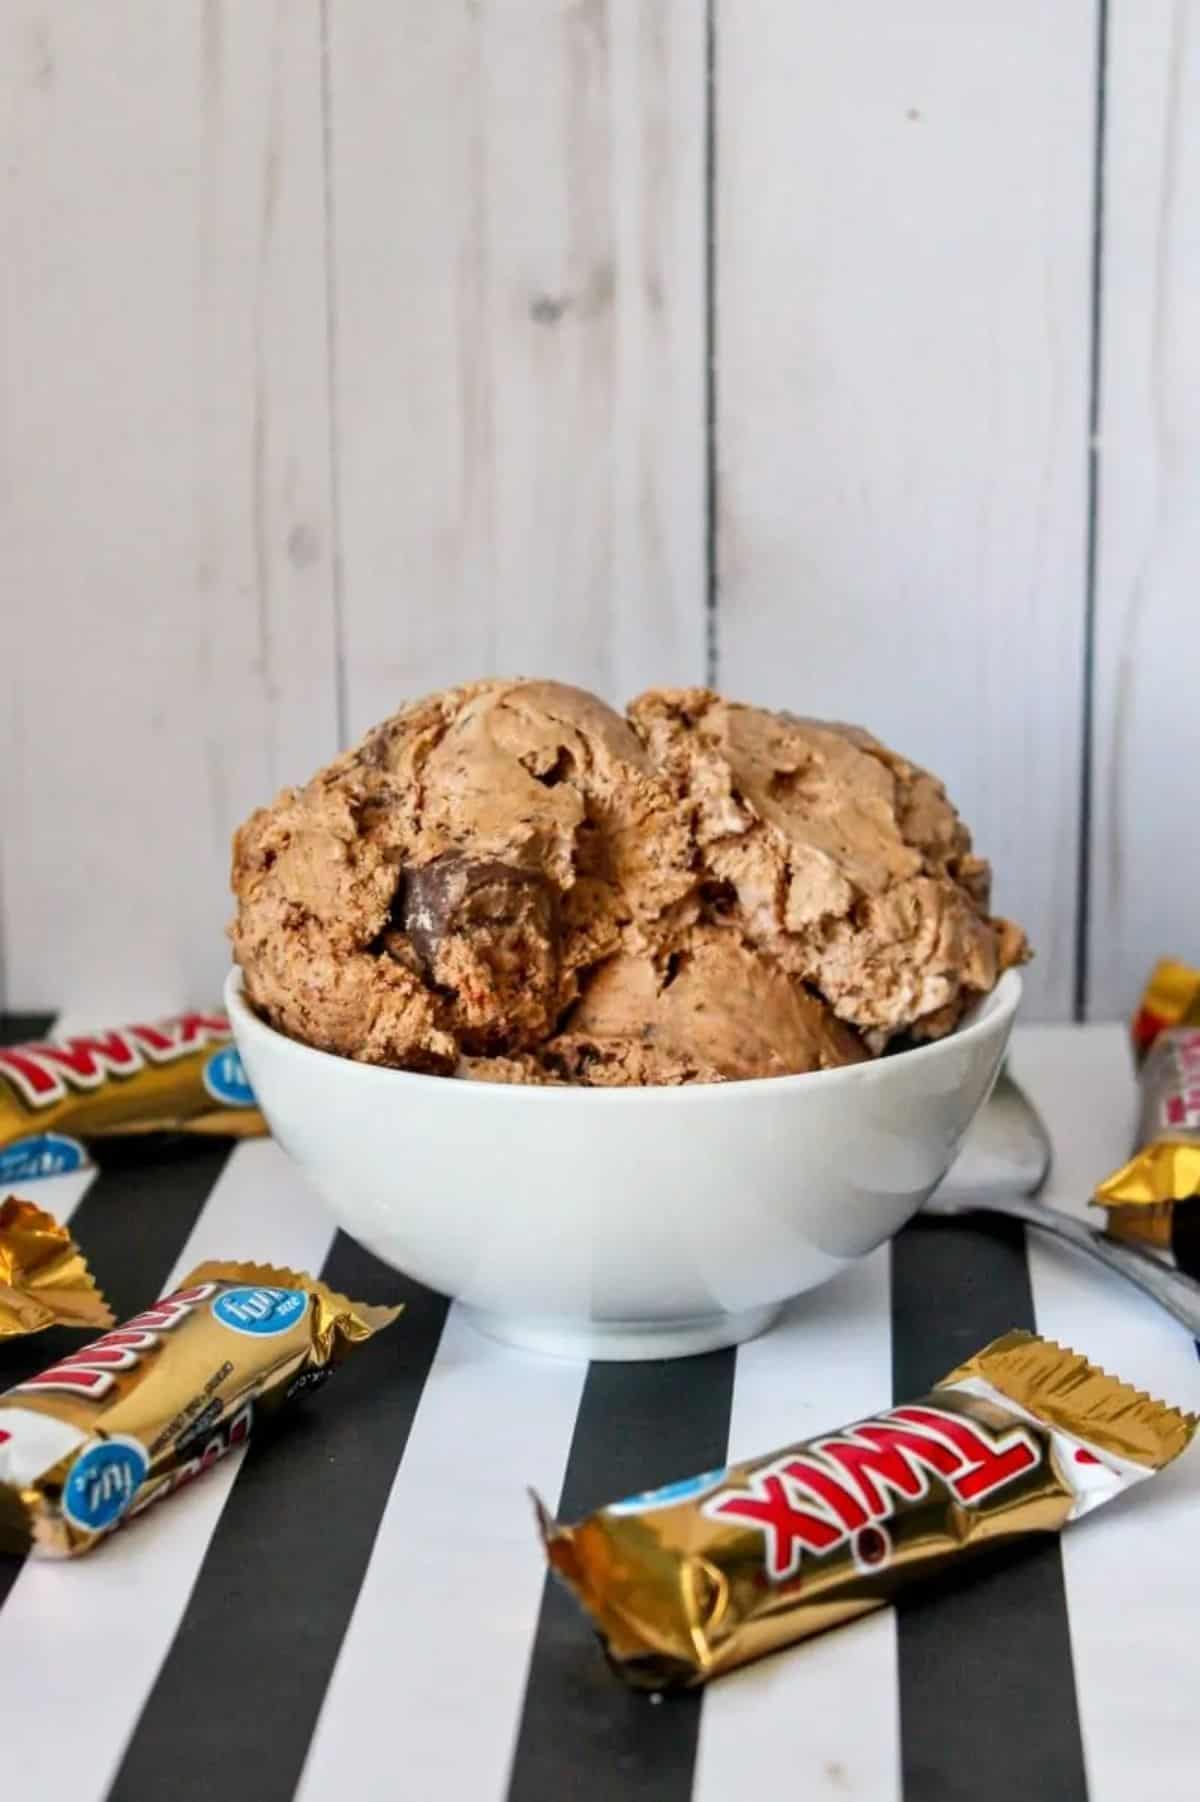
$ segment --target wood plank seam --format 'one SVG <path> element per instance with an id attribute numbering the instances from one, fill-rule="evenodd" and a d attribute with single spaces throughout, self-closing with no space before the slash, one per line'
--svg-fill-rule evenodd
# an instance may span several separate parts
<path id="1" fill-rule="evenodd" d="M 340 454 L 338 365 L 337 348 L 339 323 L 335 223 L 335 178 L 333 154 L 333 103 L 330 57 L 329 0 L 319 0 L 322 168 L 323 246 L 325 297 L 327 404 L 326 408 L 329 439 L 330 523 L 331 535 L 331 589 L 336 666 L 335 673 L 335 711 L 338 748 L 346 746 L 348 734 L 348 685 L 346 661 Z"/>
<path id="2" fill-rule="evenodd" d="M 704 279 L 705 429 L 705 568 L 706 583 L 705 680 L 710 687 L 718 686 L 720 657 L 718 503 L 719 472 L 717 446 L 718 395 L 717 382 L 717 238 L 716 35 L 715 0 L 706 0 L 705 29 L 704 171 L 705 241 Z"/>
<path id="3" fill-rule="evenodd" d="M 1082 654 L 1082 695 L 1075 956 L 1073 1018 L 1079 1023 L 1087 1017 L 1090 945 L 1092 862 L 1092 804 L 1095 752 L 1094 713 L 1097 553 L 1100 518 L 1100 446 L 1103 307 L 1104 215 L 1104 166 L 1107 143 L 1108 0 L 1097 0 L 1096 27 L 1096 90 L 1094 122 L 1090 320 L 1086 522 L 1087 536 Z"/>

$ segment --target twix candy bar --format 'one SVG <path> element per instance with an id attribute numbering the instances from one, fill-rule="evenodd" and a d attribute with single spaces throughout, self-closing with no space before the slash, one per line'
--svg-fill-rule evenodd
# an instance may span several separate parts
<path id="1" fill-rule="evenodd" d="M 1112 1236 L 1165 1249 L 1175 1248 L 1181 1206 L 1193 1214 L 1200 1199 L 1200 970 L 1166 959 L 1155 967 L 1132 1024 L 1132 1038 L 1139 1065 L 1140 1108 L 1134 1155 L 1097 1187 L 1094 1200 L 1107 1210 L 1107 1230 Z"/>
<path id="2" fill-rule="evenodd" d="M 52 1215 L 12 1195 L 0 1205 L 0 1341 L 41 1330 L 54 1325 L 91 1329 L 112 1325 L 113 1316 L 70 1233 Z"/>
<path id="3" fill-rule="evenodd" d="M 354 1347 L 394 1320 L 401 1310 L 355 1303 L 302 1272 L 255 1264 L 210 1262 L 198 1266 L 178 1289 L 120 1326 L 0 1396 L 0 1550 L 66 1558 L 89 1549 L 108 1533 L 168 1495 L 248 1439 L 255 1426 L 298 1393 L 322 1383 Z"/>
<path id="4" fill-rule="evenodd" d="M 231 1024 L 223 1013 L 189 1012 L 156 1021 L 0 1047 L 0 1186 L 84 1167 L 88 1142 L 99 1137 L 168 1130 L 242 1137 L 267 1131 L 232 1040 Z"/>
<path id="5" fill-rule="evenodd" d="M 560 1526 L 539 1510 L 548 1562 L 586 1608 L 618 1672 L 639 1688 L 688 1687 L 889 1603 L 909 1584 L 978 1549 L 1060 1528 L 1162 1468 L 1189 1444 L 1198 1420 L 1136 1391 L 1069 1351 L 1027 1332 L 1011 1332 L 954 1370 L 928 1394 L 803 1443 L 603 1508 L 574 1526 Z"/>

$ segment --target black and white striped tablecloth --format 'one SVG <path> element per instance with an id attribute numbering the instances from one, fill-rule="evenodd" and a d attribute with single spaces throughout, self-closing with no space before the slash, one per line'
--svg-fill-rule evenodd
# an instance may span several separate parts
<path id="1" fill-rule="evenodd" d="M 133 1312 L 205 1256 L 252 1257 L 314 1269 L 358 1297 L 407 1300 L 402 1323 L 360 1354 L 277 1435 L 230 1459 L 92 1556 L 66 1566 L 0 1559 L 0 1764 L 12 1802 L 280 1802 L 340 1795 L 364 1802 L 723 1802 L 732 1795 L 855 1798 L 860 1802 L 1144 1802 L 1193 1802 L 1200 1788 L 1193 1696 L 1200 1643 L 1199 1453 L 1066 1536 L 936 1595 L 931 1593 L 720 1681 L 708 1693 L 654 1703 L 614 1680 L 572 1604 L 545 1580 L 525 1491 L 532 1484 L 569 1518 L 600 1502 L 830 1427 L 919 1391 L 988 1337 L 1015 1324 L 1035 1326 L 1168 1399 L 1200 1410 L 1200 1363 L 1188 1337 L 1113 1279 L 1004 1228 L 921 1225 L 795 1307 L 775 1331 L 743 1349 L 664 1364 L 585 1366 L 539 1359 L 480 1340 L 444 1301 L 380 1266 L 335 1229 L 271 1142 L 235 1148 L 200 1143 L 108 1152 L 98 1173 L 43 1182 L 36 1197 L 72 1223 L 119 1315 Z M 1077 1208 L 1097 1175 L 1127 1153 L 1133 1092 L 1117 1029 L 1033 1028 L 1018 1036 L 1014 1067 L 1048 1118 L 1058 1154 L 1049 1198 Z M 3 1387 L 50 1359 L 46 1337 L 0 1350 Z"/>

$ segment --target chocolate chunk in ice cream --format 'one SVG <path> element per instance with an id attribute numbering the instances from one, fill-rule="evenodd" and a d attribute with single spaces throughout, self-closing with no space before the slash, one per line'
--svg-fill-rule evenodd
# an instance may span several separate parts
<path id="1" fill-rule="evenodd" d="M 617 1084 L 679 1083 L 800 1072 L 858 1061 L 887 1047 L 947 1033 L 1004 968 L 1028 955 L 1020 929 L 988 915 L 990 874 L 939 782 L 859 729 L 732 703 L 708 690 L 650 691 L 621 716 L 587 693 L 553 682 L 491 680 L 441 692 L 402 709 L 315 777 L 252 815 L 235 837 L 233 942 L 249 1000 L 268 1021 L 303 1041 L 364 1061 L 485 1080 Z"/>
<path id="2" fill-rule="evenodd" d="M 474 859 L 449 852 L 425 866 L 404 872 L 394 911 L 427 979 L 445 992 L 452 1023 L 464 1052 L 479 1053 L 494 1043 L 510 1050 L 537 1043 L 551 1032 L 564 1000 L 560 953 L 561 937 L 557 889 L 539 872 L 507 864 L 496 859 Z"/>

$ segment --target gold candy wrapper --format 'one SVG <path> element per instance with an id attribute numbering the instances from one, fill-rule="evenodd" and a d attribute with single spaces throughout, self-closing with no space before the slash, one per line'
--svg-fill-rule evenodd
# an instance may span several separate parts
<path id="1" fill-rule="evenodd" d="M 1169 1251 L 1175 1243 L 1177 1208 L 1200 1200 L 1200 971 L 1166 960 L 1155 968 L 1133 1024 L 1133 1042 L 1138 1059 L 1141 1103 L 1134 1156 L 1096 1188 L 1094 1200 L 1107 1210 L 1107 1231 L 1115 1237 Z"/>
<path id="2" fill-rule="evenodd" d="M 224 1014 L 192 1012 L 162 1020 L 0 1048 L 0 1186 L 85 1167 L 87 1143 L 95 1138 L 166 1130 L 243 1137 L 267 1132 L 233 1043 L 230 1023 Z"/>
<path id="3" fill-rule="evenodd" d="M 113 1314 L 97 1288 L 83 1256 L 67 1230 L 48 1213 L 12 1195 L 0 1207 L 0 1341 L 59 1325 L 93 1330 L 113 1324 Z"/>
<path id="4" fill-rule="evenodd" d="M 0 1550 L 66 1558 L 91 1549 L 100 1539 L 205 1470 L 248 1438 L 254 1427 L 296 1394 L 321 1384 L 354 1347 L 394 1320 L 401 1310 L 352 1303 L 308 1275 L 260 1264 L 208 1262 L 197 1267 L 180 1287 L 131 1320 L 0 1396 Z"/>
<path id="5" fill-rule="evenodd" d="M 1031 1535 L 1052 1533 L 1162 1468 L 1188 1446 L 1198 1421 L 1127 1386 L 1072 1352 L 1026 1332 L 1011 1332 L 952 1372 L 928 1395 L 803 1443 L 606 1507 L 574 1526 L 557 1525 L 537 1504 L 548 1561 L 589 1613 L 619 1674 L 639 1688 L 693 1687 L 742 1664 L 886 1605 L 912 1582 L 973 1551 Z"/>

